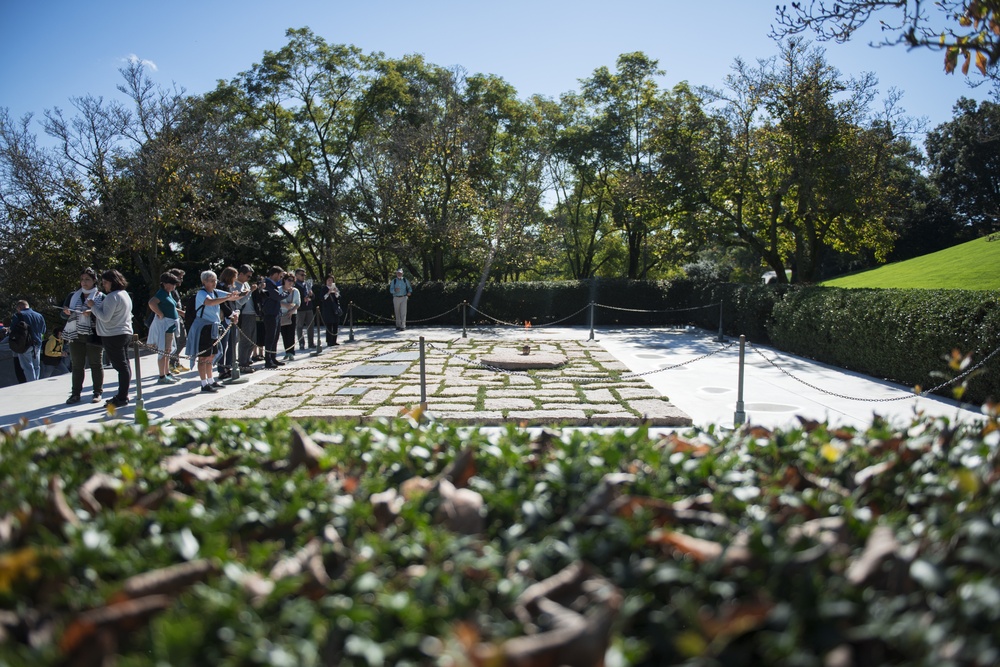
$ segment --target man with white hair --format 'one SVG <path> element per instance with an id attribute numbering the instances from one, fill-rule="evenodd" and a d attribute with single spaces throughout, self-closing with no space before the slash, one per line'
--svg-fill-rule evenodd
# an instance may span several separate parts
<path id="1" fill-rule="evenodd" d="M 412 289 L 410 283 L 404 276 L 402 268 L 398 268 L 396 273 L 389 286 L 389 291 L 393 298 L 393 306 L 395 317 L 396 330 L 401 331 L 405 330 L 406 324 L 407 302 L 412 293 Z"/>

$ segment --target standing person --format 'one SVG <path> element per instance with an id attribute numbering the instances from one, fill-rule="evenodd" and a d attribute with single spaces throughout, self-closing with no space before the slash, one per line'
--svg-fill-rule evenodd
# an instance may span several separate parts
<path id="1" fill-rule="evenodd" d="M 103 348 L 97 335 L 95 318 L 87 305 L 88 299 L 100 300 L 103 296 L 97 288 L 97 275 L 93 268 L 87 267 L 82 271 L 79 279 L 80 288 L 68 295 L 63 307 L 63 316 L 68 319 L 63 332 L 64 339 L 68 341 L 71 365 L 72 389 L 66 404 L 79 403 L 81 397 L 86 367 L 90 366 L 93 388 L 92 403 L 98 403 L 102 400 L 104 377 L 104 370 L 102 362 Z"/>
<path id="2" fill-rule="evenodd" d="M 105 296 L 97 302 L 94 298 L 88 299 L 87 304 L 96 319 L 96 329 L 112 367 L 117 371 L 119 380 L 118 393 L 105 403 L 116 408 L 123 407 L 129 403 L 129 389 L 131 381 L 131 372 L 128 356 L 128 346 L 133 335 L 132 316 L 132 301 L 125 289 L 128 285 L 127 281 L 121 273 L 116 270 L 108 270 L 101 275 Z"/>
<path id="3" fill-rule="evenodd" d="M 295 287 L 295 277 L 291 274 L 286 274 L 283 279 L 283 289 L 287 295 L 281 301 L 282 314 L 280 322 L 281 326 L 281 335 L 284 348 L 286 361 L 293 360 L 295 350 L 296 316 L 301 306 L 301 294 Z"/>
<path id="4" fill-rule="evenodd" d="M 257 282 L 252 282 L 253 269 L 249 264 L 244 264 L 239 267 L 235 285 L 242 296 L 234 303 L 234 307 L 239 313 L 239 330 L 240 334 L 237 348 L 238 352 L 237 357 L 241 373 L 254 373 L 251 362 L 256 340 L 257 319 L 254 296 L 258 286 Z"/>
<path id="5" fill-rule="evenodd" d="M 63 327 L 57 327 L 45 341 L 41 358 L 41 379 L 63 374 L 68 370 L 66 368 L 65 357 L 69 352 L 65 349 L 65 342 L 62 337 Z"/>
<path id="6" fill-rule="evenodd" d="M 232 329 L 219 339 L 219 354 L 217 360 L 218 379 L 222 380 L 229 379 L 232 373 L 232 367 L 235 354 L 235 348 L 232 344 Z M 217 291 L 228 293 L 238 292 L 235 283 L 239 272 L 233 267 L 227 267 L 219 274 L 217 287 Z M 238 312 L 234 307 L 235 298 L 233 301 L 227 301 L 220 305 L 221 317 L 224 330 L 230 325 L 237 326 Z"/>
<path id="7" fill-rule="evenodd" d="M 158 367 L 158 384 L 172 384 L 177 382 L 178 378 L 171 374 L 171 356 L 175 349 L 175 337 L 180 326 L 179 321 L 180 308 L 176 296 L 176 289 L 180 281 L 174 274 L 167 272 L 160 275 L 160 287 L 154 296 L 149 299 L 148 306 L 154 314 L 154 318 L 150 326 L 147 341 L 148 345 L 156 347 L 158 351 L 157 363 Z"/>
<path id="8" fill-rule="evenodd" d="M 202 272 L 201 277 L 203 287 L 198 292 L 195 299 L 196 316 L 188 334 L 187 353 L 197 364 L 201 387 L 200 391 L 206 393 L 215 393 L 223 385 L 212 378 L 212 363 L 218 352 L 217 340 L 219 336 L 221 320 L 221 306 L 225 303 L 230 303 L 240 296 L 234 292 L 230 293 L 216 290 L 218 279 L 216 274 L 211 270 Z"/>
<path id="9" fill-rule="evenodd" d="M 296 313 L 295 326 L 295 338 L 297 339 L 300 351 L 305 351 L 306 338 L 303 332 L 307 331 L 309 347 L 314 347 L 314 334 L 312 329 L 315 314 L 312 299 L 312 288 L 311 281 L 306 281 L 306 269 L 300 268 L 295 270 L 294 279 L 294 286 L 300 296 L 300 306 Z"/>
<path id="10" fill-rule="evenodd" d="M 41 375 L 41 357 L 43 337 L 46 331 L 46 324 L 42 315 L 31 309 L 29 303 L 23 299 L 16 303 L 16 311 L 12 318 L 10 328 L 10 336 L 15 336 L 15 329 L 22 323 L 21 328 L 25 330 L 25 335 L 24 339 L 25 349 L 21 351 L 11 350 L 15 355 L 24 373 L 26 382 L 30 382 L 39 379 Z"/>
<path id="11" fill-rule="evenodd" d="M 179 311 L 180 316 L 177 321 L 176 343 L 179 350 L 186 348 L 186 331 L 184 323 L 184 312 L 181 308 Z M 171 268 L 166 271 L 175 276 L 178 281 L 174 296 L 180 305 L 182 302 L 182 289 L 184 277 L 186 273 L 183 269 L 177 268 Z M 175 377 L 189 369 L 179 362 L 179 358 L 173 360 L 170 366 L 170 372 Z"/>
<path id="12" fill-rule="evenodd" d="M 412 293 L 412 289 L 408 280 L 404 277 L 402 268 L 399 268 L 389 285 L 389 291 L 393 298 L 393 307 L 395 316 L 396 330 L 401 331 L 405 330 L 406 324 L 407 305 L 408 299 Z"/>
<path id="13" fill-rule="evenodd" d="M 258 311 L 258 315 L 262 315 L 265 330 L 264 351 L 265 368 L 276 368 L 285 364 L 277 360 L 278 339 L 280 334 L 281 302 L 286 295 L 282 287 L 282 278 L 284 271 L 280 266 L 272 266 L 268 271 L 268 276 L 264 285 L 264 297 L 262 310 Z"/>
<path id="14" fill-rule="evenodd" d="M 331 346 L 338 345 L 337 338 L 340 318 L 343 312 L 339 303 L 340 293 L 334 281 L 334 275 L 328 275 L 321 289 L 319 298 L 321 319 L 325 326 L 326 334 L 326 345 Z"/>

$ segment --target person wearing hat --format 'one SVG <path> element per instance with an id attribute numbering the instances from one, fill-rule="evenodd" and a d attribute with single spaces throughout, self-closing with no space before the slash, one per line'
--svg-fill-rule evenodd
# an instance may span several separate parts
<path id="1" fill-rule="evenodd" d="M 404 277 L 402 268 L 398 268 L 389 286 L 389 291 L 393 299 L 393 307 L 395 316 L 396 330 L 401 331 L 405 330 L 406 324 L 407 303 L 408 299 L 412 293 L 412 289 L 408 280 Z"/>

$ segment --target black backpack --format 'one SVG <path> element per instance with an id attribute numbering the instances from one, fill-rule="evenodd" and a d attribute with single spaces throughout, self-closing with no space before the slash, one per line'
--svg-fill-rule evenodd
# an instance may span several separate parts
<path id="1" fill-rule="evenodd" d="M 8 338 L 9 348 L 12 352 L 20 354 L 28 351 L 32 345 L 31 329 L 25 320 L 21 319 L 12 325 Z"/>
<path id="2" fill-rule="evenodd" d="M 184 323 L 185 329 L 190 330 L 194 322 L 197 318 L 199 314 L 196 308 L 196 300 L 199 289 L 183 298 L 182 305 L 184 312 Z M 202 305 L 202 312 L 204 308 Z"/>

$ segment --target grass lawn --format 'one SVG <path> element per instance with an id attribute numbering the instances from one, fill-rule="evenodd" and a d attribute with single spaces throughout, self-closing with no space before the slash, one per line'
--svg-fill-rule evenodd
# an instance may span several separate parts
<path id="1" fill-rule="evenodd" d="M 824 286 L 847 288 L 954 289 L 973 290 L 1000 290 L 1000 239 L 988 240 L 990 236 L 975 240 L 923 256 L 823 282 Z"/>

